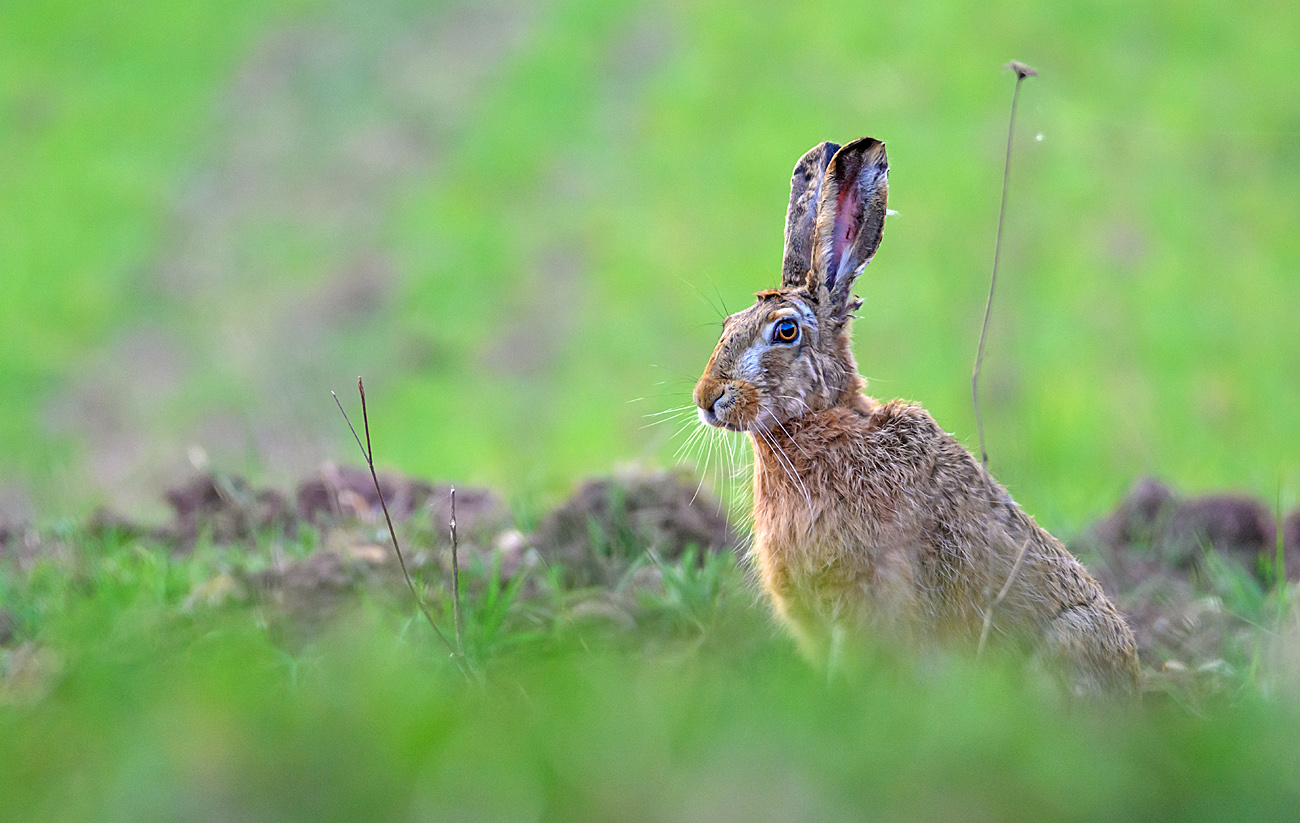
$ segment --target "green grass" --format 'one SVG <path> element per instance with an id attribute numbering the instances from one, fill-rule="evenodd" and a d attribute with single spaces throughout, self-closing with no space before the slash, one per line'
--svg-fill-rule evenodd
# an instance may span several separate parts
<path id="1" fill-rule="evenodd" d="M 766 8 L 557 0 L 514 15 L 520 32 L 450 119 L 407 112 L 436 148 L 436 162 L 399 179 L 377 205 L 374 241 L 392 260 L 400 281 L 383 316 L 329 338 L 295 371 L 311 379 L 260 383 L 201 326 L 229 316 L 262 323 L 261 307 L 328 279 L 347 242 L 305 217 L 229 234 L 248 274 L 221 293 L 202 292 L 193 304 L 155 295 L 154 274 L 174 245 L 168 231 L 195 175 L 221 166 L 232 77 L 260 44 L 288 29 L 342 31 L 356 49 L 305 71 L 299 98 L 330 125 L 409 106 L 376 78 L 388 45 L 443 13 L 394 2 L 367 12 L 343 0 L 313 4 L 161 6 L 145 2 L 114 13 L 38 2 L 0 11 L 7 130 L 0 263 L 0 434 L 6 471 L 33 489 L 45 517 L 106 496 L 86 483 L 81 456 L 106 435 L 50 425 L 49 403 L 85 370 L 85 358 L 133 323 L 161 323 L 208 355 L 175 396 L 129 412 L 155 436 L 202 442 L 213 414 L 250 430 L 290 399 L 289 419 L 345 449 L 344 434 L 320 399 L 358 371 L 373 376 L 374 412 L 390 462 L 414 473 L 493 483 L 521 497 L 552 497 L 582 475 L 628 459 L 667 460 L 676 446 L 641 428 L 644 413 L 683 403 L 715 335 L 702 293 L 736 308 L 776 277 L 788 169 L 803 150 L 821 139 L 877 134 L 890 144 L 893 218 L 881 253 L 859 288 L 868 301 L 856 330 L 857 354 L 876 394 L 917 399 L 968 444 L 974 437 L 967 381 L 988 278 L 1010 79 L 999 66 L 1015 56 L 1042 70 L 1024 91 L 1001 285 L 986 368 L 985 405 L 992 465 L 1030 512 L 1065 531 L 1104 508 L 1137 473 L 1156 472 L 1192 489 L 1229 486 L 1296 500 L 1300 347 L 1290 321 L 1300 309 L 1300 244 L 1292 225 L 1300 184 L 1297 40 L 1300 16 L 1284 4 L 1261 4 L 1248 13 L 1212 3 L 982 5 L 978 11 L 937 3 L 860 10 L 815 3 Z M 529 364 L 503 367 L 491 354 L 511 332 Z M 230 463 L 261 465 L 252 445 L 220 453 Z M 273 362 L 283 351 L 273 340 L 250 356 Z"/>
<path id="2" fill-rule="evenodd" d="M 0 149 L 9 160 L 0 169 L 0 183 L 6 194 L 0 208 L 0 385 L 0 436 L 7 472 L 49 473 L 53 459 L 76 454 L 77 442 L 52 436 L 41 420 L 48 394 L 113 329 L 134 319 L 149 301 L 140 299 L 145 271 L 166 241 L 166 223 L 184 174 L 202 157 L 204 131 L 212 122 L 214 100 L 249 40 L 277 17 L 260 3 L 183 4 L 145 3 L 116 8 L 57 2 L 7 5 L 0 13 L 0 123 Z"/>
<path id="3" fill-rule="evenodd" d="M 216 573 L 265 567 L 267 550 L 201 548 L 187 560 L 134 541 L 67 535 L 72 554 L 20 575 L 9 565 L 0 574 L 0 593 L 19 618 L 22 645 L 0 650 L 0 816 L 7 821 L 236 819 L 516 820 L 847 819 L 1288 820 L 1300 795 L 1295 735 L 1300 728 L 1288 689 L 1267 700 L 1258 685 L 1238 675 L 1232 688 L 1193 704 L 1151 693 L 1142 705 L 1072 704 L 1005 661 L 937 657 L 917 660 L 880 650 L 829 680 L 799 659 L 771 624 L 745 576 L 726 555 L 663 566 L 666 586 L 630 599 L 560 589 L 541 572 L 534 597 L 493 585 L 494 571 L 479 566 L 465 570 L 468 680 L 413 611 L 400 588 L 371 585 L 334 621 L 290 633 L 278 608 L 254 601 L 211 608 L 184 605 L 194 585 Z M 623 617 L 579 606 L 595 596 L 623 604 Z M 286 545 L 280 550 L 306 557 L 310 549 Z"/>
<path id="4" fill-rule="evenodd" d="M 459 20 L 451 2 L 134 3 L 119 9 L 44 0 L 0 10 L 0 504 L 24 489 L 45 524 L 129 491 L 141 473 L 88 480 L 122 456 L 112 438 L 137 429 L 171 467 L 191 442 L 209 448 L 223 470 L 271 473 L 268 451 L 304 431 L 351 460 L 352 446 L 325 393 L 366 374 L 379 461 L 418 475 L 493 484 L 536 512 L 581 476 L 627 461 L 667 462 L 678 444 L 643 415 L 683 403 L 716 338 L 714 299 L 735 310 L 777 277 L 789 167 L 812 144 L 870 134 L 887 140 L 892 164 L 889 236 L 859 290 L 868 299 L 856 330 L 856 355 L 876 394 L 921 400 L 947 429 L 974 443 L 968 377 L 987 286 L 1011 79 L 999 66 L 1018 57 L 1042 72 L 1024 88 L 1002 272 L 986 366 L 985 414 L 992 466 L 1030 513 L 1064 534 L 1103 511 L 1138 472 L 1162 474 L 1187 489 L 1238 487 L 1290 507 L 1300 494 L 1299 238 L 1294 225 L 1300 194 L 1300 15 L 1290 4 L 1080 3 L 734 5 L 555 0 L 509 8 L 454 61 L 487 55 L 473 73 L 450 71 L 418 33 Z M 217 574 L 266 568 L 269 555 L 204 549 L 184 560 L 132 541 L 97 541 L 65 528 L 61 550 L 28 576 L 0 565 L 0 602 L 18 621 L 18 644 L 0 650 L 0 818 L 6 821 L 228 819 L 1286 819 L 1298 805 L 1293 594 L 1269 592 L 1227 569 L 1220 603 L 1263 628 L 1229 650 L 1223 688 L 1179 690 L 1131 708 L 1067 706 L 1012 668 L 876 654 L 850 676 L 828 680 L 804 664 L 773 626 L 743 573 L 726 563 L 666 568 L 663 594 L 611 604 L 540 578 L 538 598 L 495 588 L 483 568 L 468 574 L 468 642 L 477 677 L 467 684 L 396 588 L 369 588 L 343 620 L 315 632 L 254 603 L 186 610 L 193 587 Z M 368 125 L 398 125 L 428 156 L 386 181 L 353 222 L 248 207 L 210 237 L 233 261 L 229 279 L 188 293 L 159 286 L 194 224 L 193 199 L 241 158 L 241 102 L 250 82 L 313 139 L 284 175 L 311 180 Z M 370 252 L 390 263 L 395 277 L 376 315 L 319 324 L 290 312 Z M 185 367 L 164 392 L 112 346 L 139 327 L 178 341 Z M 122 391 L 80 401 L 109 411 L 104 426 L 67 425 L 67 406 L 88 376 Z M 300 36 L 309 44 L 291 81 L 280 86 L 264 49 Z M 435 67 L 386 74 L 410 35 Z"/>

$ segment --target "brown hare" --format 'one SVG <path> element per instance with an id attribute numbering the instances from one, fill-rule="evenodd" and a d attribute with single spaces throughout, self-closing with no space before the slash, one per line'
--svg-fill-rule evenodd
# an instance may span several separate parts
<path id="1" fill-rule="evenodd" d="M 781 286 L 758 293 L 755 305 L 725 319 L 721 338 L 693 392 L 699 415 L 706 424 L 749 433 L 755 455 L 753 557 L 777 613 L 807 654 L 823 661 L 835 660 L 846 637 L 867 632 L 916 645 L 977 648 L 990 610 L 993 641 L 1029 648 L 1037 660 L 1078 694 L 1136 693 L 1139 669 L 1133 635 L 1095 580 L 1061 544 L 1026 514 L 960 443 L 918 405 L 867 397 L 851 348 L 849 321 L 862 302 L 851 293 L 854 282 L 881 243 L 886 213 L 888 167 L 884 143 L 864 137 L 843 147 L 827 142 L 812 149 L 795 165 L 786 228 Z"/>

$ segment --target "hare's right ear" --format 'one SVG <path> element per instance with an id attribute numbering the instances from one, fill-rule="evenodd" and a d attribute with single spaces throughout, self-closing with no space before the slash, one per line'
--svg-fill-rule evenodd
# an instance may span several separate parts
<path id="1" fill-rule="evenodd" d="M 782 275 L 782 287 L 796 287 L 806 285 L 812 264 L 814 232 L 820 198 L 827 168 L 840 146 L 830 142 L 823 142 L 806 153 L 797 163 L 792 174 L 790 202 L 787 215 Z"/>
<path id="2" fill-rule="evenodd" d="M 823 184 L 814 233 L 813 267 L 807 284 L 815 295 L 825 287 L 836 315 L 844 315 L 851 311 L 850 294 L 855 279 L 873 257 L 882 239 L 888 192 L 888 164 L 884 143 L 865 136 L 845 146 L 833 156 Z"/>

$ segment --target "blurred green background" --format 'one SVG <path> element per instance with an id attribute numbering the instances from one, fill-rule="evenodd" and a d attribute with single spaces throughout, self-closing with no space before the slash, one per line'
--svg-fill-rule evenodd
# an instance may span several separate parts
<path id="1" fill-rule="evenodd" d="M 811 144 L 871 134 L 889 143 L 892 208 L 885 245 L 858 288 L 866 298 L 855 346 L 874 395 L 918 400 L 969 446 L 976 442 L 968 383 L 992 256 L 1013 56 L 1041 70 L 1023 91 L 999 293 L 986 360 L 986 425 L 993 470 L 1046 525 L 1068 532 L 1109 505 L 1139 472 L 1162 474 L 1189 490 L 1235 486 L 1290 505 L 1300 493 L 1300 232 L 1300 13 L 1292 3 L 715 4 L 569 1 L 161 3 L 97 4 L 45 1 L 0 6 L 0 509 L 21 518 L 79 513 L 102 501 L 137 511 L 188 470 L 196 446 L 221 467 L 280 484 L 353 451 L 327 392 L 350 396 L 357 373 L 367 377 L 380 463 L 422 475 L 498 485 L 516 498 L 553 499 L 580 477 L 628 461 L 668 462 L 677 446 L 669 426 L 645 428 L 646 415 L 682 404 L 715 339 L 718 301 L 735 311 L 778 277 L 789 168 Z"/>
<path id="2" fill-rule="evenodd" d="M 1014 57 L 1041 70 L 1023 89 L 1001 277 L 985 365 L 984 405 L 991 466 L 1027 509 L 1064 537 L 1106 509 L 1138 473 L 1160 474 L 1188 491 L 1234 487 L 1289 508 L 1300 499 L 1300 232 L 1300 8 L 1285 2 L 770 4 L 369 0 L 96 4 L 33 0 L 0 4 L 0 519 L 52 521 L 107 503 L 137 515 L 156 510 L 159 491 L 204 462 L 284 487 L 328 459 L 357 459 L 328 391 L 352 401 L 355 375 L 366 375 L 379 463 L 427 477 L 495 485 L 534 513 L 585 476 L 628 462 L 670 463 L 685 437 L 651 416 L 682 405 L 716 338 L 719 304 L 735 311 L 777 280 L 790 166 L 812 144 L 869 134 L 888 141 L 893 209 L 881 253 L 863 278 L 855 348 L 874 395 L 918 400 L 970 447 L 976 443 L 968 380 L 988 286 Z M 1205 665 L 1158 670 L 1143 706 L 1068 706 L 1010 666 L 879 652 L 855 679 L 828 678 L 799 659 L 730 555 L 663 568 L 659 590 L 572 591 L 519 577 L 504 590 L 482 562 L 465 570 L 468 649 L 482 679 L 462 680 L 400 590 L 369 586 L 331 627 L 295 624 L 261 601 L 202 605 L 215 583 L 329 555 L 328 534 L 179 555 L 122 534 L 93 537 L 64 520 L 22 542 L 41 557 L 0 568 L 0 820 L 340 819 L 793 820 L 1287 819 L 1295 816 L 1300 625 L 1294 587 L 1209 594 L 1195 602 L 1257 629 L 1225 640 L 1194 620 L 1179 627 L 1209 636 Z M 444 574 L 429 594 L 442 625 L 452 625 Z"/>

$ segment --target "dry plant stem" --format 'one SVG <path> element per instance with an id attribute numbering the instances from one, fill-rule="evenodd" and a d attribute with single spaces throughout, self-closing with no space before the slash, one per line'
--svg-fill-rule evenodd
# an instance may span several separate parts
<path id="1" fill-rule="evenodd" d="M 458 547 L 455 496 L 455 489 L 453 485 L 450 492 L 451 500 L 450 533 L 452 548 L 453 590 L 453 604 L 454 620 L 457 654 L 463 658 L 463 616 L 461 608 L 459 578 Z"/>
<path id="2" fill-rule="evenodd" d="M 988 460 L 979 405 L 979 376 L 990 318 L 1000 256 L 1000 251 L 1006 207 L 1013 142 L 1015 117 L 1021 83 L 1027 77 L 1036 76 L 1037 71 L 1019 61 L 1012 61 L 1006 66 L 1015 72 L 1017 77 L 1014 89 L 1009 124 L 1008 137 L 998 225 L 995 243 L 995 252 L 989 294 L 977 351 L 972 383 L 974 410 L 979 440 L 982 465 L 987 468 Z"/>
<path id="3" fill-rule="evenodd" d="M 985 648 L 991 627 L 993 614 L 998 605 L 1004 600 L 1022 565 L 1027 552 L 1029 542 L 1027 538 L 1022 546 L 1002 588 L 987 609 L 977 647 L 976 654 L 977 659 L 981 656 Z"/>
<path id="4" fill-rule="evenodd" d="M 437 625 L 422 597 L 415 586 L 409 574 L 382 491 L 374 465 L 369 429 L 365 394 L 362 380 L 359 376 L 358 381 L 366 440 L 364 445 L 335 392 L 331 392 L 367 463 L 383 512 L 404 579 L 424 617 L 436 634 L 452 655 L 459 661 L 461 656 Z"/>

